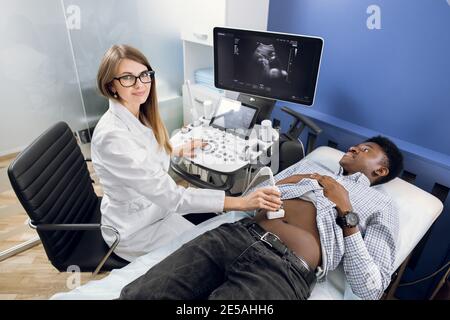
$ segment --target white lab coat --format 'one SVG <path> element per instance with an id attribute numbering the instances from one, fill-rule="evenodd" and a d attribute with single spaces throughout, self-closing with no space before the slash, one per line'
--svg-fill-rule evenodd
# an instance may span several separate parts
<path id="1" fill-rule="evenodd" d="M 101 204 L 101 210 L 102 216 L 101 223 L 115 227 L 120 233 L 121 241 L 114 251 L 117 255 L 129 261 L 167 243 L 176 236 L 192 228 L 193 224 L 182 217 L 179 213 L 218 212 L 223 211 L 225 192 L 217 190 L 197 189 L 178 186 L 168 174 L 170 156 L 158 145 L 152 130 L 145 126 L 122 105 L 110 99 L 108 111 L 101 117 L 94 131 L 91 144 L 91 153 L 93 166 L 103 188 L 104 194 Z M 106 242 L 111 246 L 114 241 L 114 236 L 109 232 L 103 229 L 102 233 Z"/>

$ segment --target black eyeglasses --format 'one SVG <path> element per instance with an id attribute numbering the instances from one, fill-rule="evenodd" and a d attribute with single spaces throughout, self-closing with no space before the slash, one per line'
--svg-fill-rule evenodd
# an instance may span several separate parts
<path id="1" fill-rule="evenodd" d="M 146 83 L 151 83 L 154 78 L 155 71 L 151 70 L 149 71 L 145 71 L 143 72 L 138 76 L 131 75 L 131 74 L 113 78 L 113 79 L 118 80 L 123 87 L 131 87 L 135 85 L 138 77 L 140 79 L 141 83 L 148 84 Z"/>

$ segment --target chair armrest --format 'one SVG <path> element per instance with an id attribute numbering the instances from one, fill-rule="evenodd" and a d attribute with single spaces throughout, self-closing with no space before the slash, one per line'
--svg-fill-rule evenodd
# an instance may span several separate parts
<path id="1" fill-rule="evenodd" d="M 39 231 L 64 231 L 62 230 L 71 231 L 85 231 L 100 230 L 102 226 L 101 224 L 40 224 L 35 227 Z"/>
<path id="2" fill-rule="evenodd" d="M 114 233 L 116 239 L 106 254 L 102 259 L 93 273 L 93 276 L 97 275 L 106 261 L 117 246 L 120 241 L 120 234 L 117 229 L 113 227 L 108 225 L 96 224 L 40 224 L 34 227 L 39 231 L 64 231 L 62 230 L 71 231 L 91 231 L 95 230 L 108 229 Z M 34 226 L 30 221 L 29 224 L 32 228 Z"/>

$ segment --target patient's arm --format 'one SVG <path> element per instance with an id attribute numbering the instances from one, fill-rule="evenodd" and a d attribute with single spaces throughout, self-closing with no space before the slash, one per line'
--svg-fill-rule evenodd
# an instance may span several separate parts
<path id="1" fill-rule="evenodd" d="M 392 204 L 387 204 L 385 208 L 373 214 L 367 225 L 364 238 L 359 231 L 351 236 L 344 237 L 345 253 L 343 259 L 344 270 L 348 281 L 353 292 L 362 299 L 379 299 L 390 282 L 395 259 L 396 235 L 395 230 L 398 230 L 398 217 Z"/>

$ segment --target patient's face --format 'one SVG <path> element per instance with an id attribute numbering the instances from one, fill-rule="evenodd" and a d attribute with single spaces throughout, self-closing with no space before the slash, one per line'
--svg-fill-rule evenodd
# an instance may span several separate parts
<path id="1" fill-rule="evenodd" d="M 339 163 L 347 174 L 352 174 L 358 172 L 362 172 L 368 177 L 371 182 L 375 181 L 379 178 L 388 174 L 387 162 L 387 158 L 384 152 L 378 144 L 371 142 L 365 142 L 349 148 L 348 152 L 342 157 Z"/>

